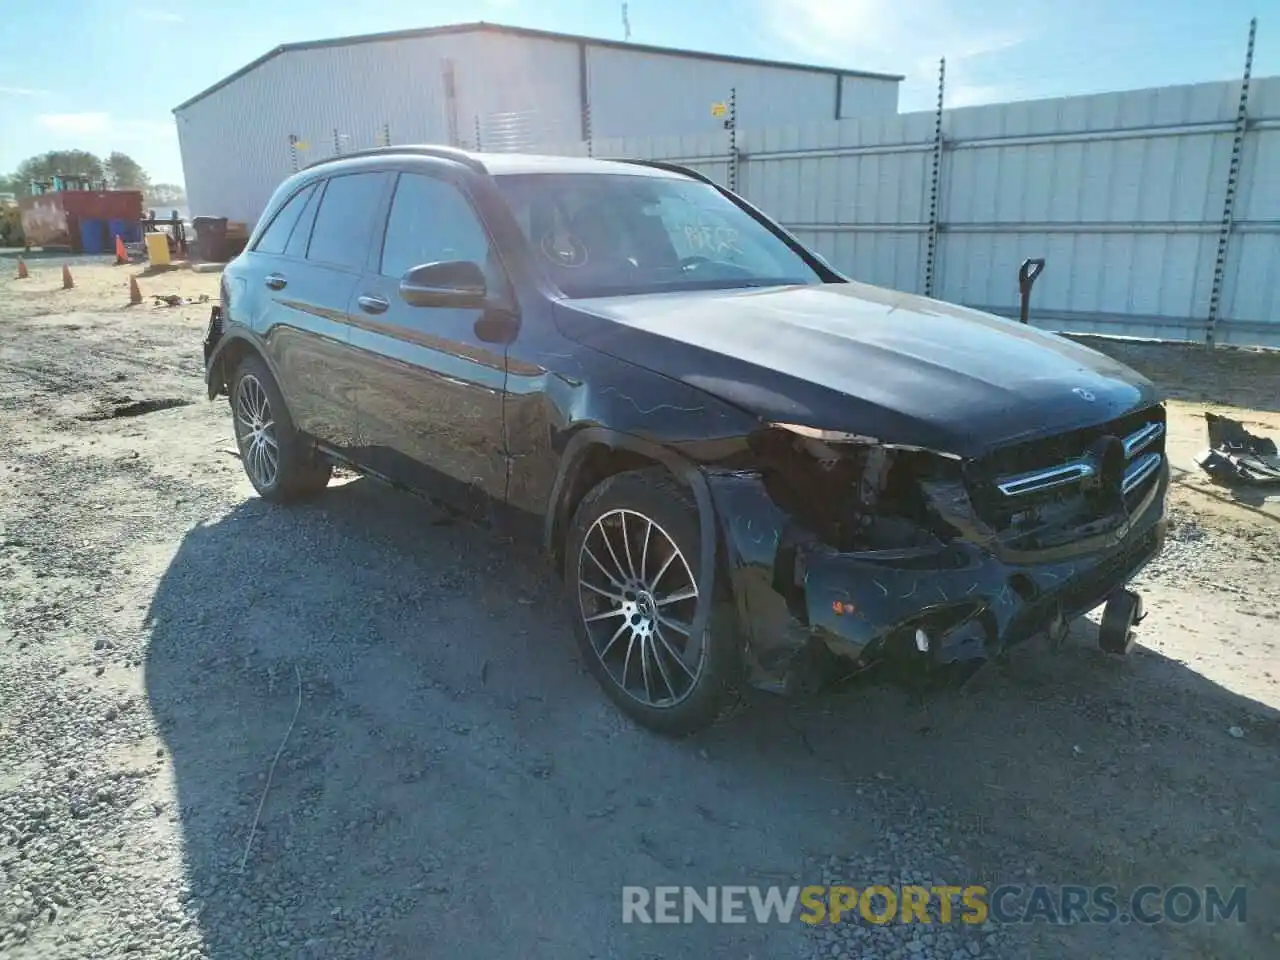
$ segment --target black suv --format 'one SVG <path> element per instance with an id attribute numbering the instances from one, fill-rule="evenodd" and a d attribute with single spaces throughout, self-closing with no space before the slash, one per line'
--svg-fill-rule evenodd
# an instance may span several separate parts
<path id="1" fill-rule="evenodd" d="M 934 673 L 965 672 L 1010 644 L 1046 631 L 1060 640 L 1070 620 L 1107 601 L 1099 643 L 1112 652 L 1127 652 L 1142 604 L 1124 585 L 1162 546 L 1167 486 L 1164 407 L 1149 380 L 1077 343 L 973 310 L 848 280 L 746 201 L 694 172 L 668 163 L 475 154 L 438 147 L 389 147 L 320 162 L 287 179 L 273 195 L 243 254 L 227 267 L 204 347 L 209 396 L 229 395 L 243 467 L 262 498 L 282 503 L 318 493 L 337 463 L 427 494 L 511 535 L 535 537 L 564 575 L 583 658 L 610 696 L 640 723 L 673 734 L 711 722 L 738 681 L 789 691 L 812 688 L 834 662 L 858 668 L 887 660 Z"/>

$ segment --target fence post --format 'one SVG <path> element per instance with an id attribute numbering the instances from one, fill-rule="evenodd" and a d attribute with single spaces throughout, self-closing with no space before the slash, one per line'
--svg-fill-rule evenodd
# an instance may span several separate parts
<path id="1" fill-rule="evenodd" d="M 937 102 L 935 117 L 935 130 L 932 160 L 924 288 L 924 295 L 930 297 L 934 296 L 939 225 L 940 174 L 943 148 L 943 136 L 942 132 L 945 78 L 945 58 L 941 58 L 939 66 Z"/>
<path id="2" fill-rule="evenodd" d="M 1225 275 L 1225 270 L 1234 218 L 1234 203 L 1238 188 L 1248 117 L 1248 100 L 1257 24 L 1256 16 L 1250 22 L 1244 69 L 1242 78 L 1223 208 L 1222 219 L 1219 232 L 1205 336 L 1206 346 L 1215 347 L 1216 329 L 1219 318 Z"/>
<path id="3" fill-rule="evenodd" d="M 736 103 L 736 87 L 731 87 L 729 102 L 729 116 L 726 123 L 729 133 L 728 187 L 730 191 L 737 193 L 738 170 L 739 160 L 737 144 Z"/>

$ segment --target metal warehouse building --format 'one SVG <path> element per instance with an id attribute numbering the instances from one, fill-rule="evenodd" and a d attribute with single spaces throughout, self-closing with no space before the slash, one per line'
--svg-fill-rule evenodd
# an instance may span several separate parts
<path id="1" fill-rule="evenodd" d="M 174 109 L 191 213 L 255 221 L 276 185 L 297 166 L 382 143 L 448 143 L 490 151 L 534 150 L 596 138 L 706 133 L 722 126 L 711 110 L 736 90 L 737 126 L 759 127 L 897 114 L 899 76 L 810 66 L 625 43 L 480 23 L 282 45 Z"/>

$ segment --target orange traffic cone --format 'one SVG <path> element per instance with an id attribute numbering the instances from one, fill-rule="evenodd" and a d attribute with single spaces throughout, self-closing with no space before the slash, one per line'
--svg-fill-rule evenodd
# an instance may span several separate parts
<path id="1" fill-rule="evenodd" d="M 28 269 L 22 257 L 18 257 L 17 279 L 27 279 L 29 276 Z"/>
<path id="2" fill-rule="evenodd" d="M 128 254 L 121 236 L 116 233 L 115 240 L 115 265 L 122 265 L 129 262 Z"/>
<path id="3" fill-rule="evenodd" d="M 69 267 L 69 265 L 64 263 L 62 270 L 62 289 L 70 289 L 74 287 L 74 282 Z"/>
<path id="4" fill-rule="evenodd" d="M 130 305 L 136 305 L 142 303 L 142 296 L 135 276 L 130 276 L 129 281 L 129 285 Z"/>

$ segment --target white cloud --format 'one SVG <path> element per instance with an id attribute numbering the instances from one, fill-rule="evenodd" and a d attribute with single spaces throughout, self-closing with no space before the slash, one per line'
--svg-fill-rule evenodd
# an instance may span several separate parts
<path id="1" fill-rule="evenodd" d="M 141 8 L 136 11 L 138 17 L 149 22 L 162 23 L 181 23 L 184 19 L 181 15 L 173 11 L 157 8 Z"/>
<path id="2" fill-rule="evenodd" d="M 33 88 L 6 86 L 0 86 L 0 95 L 25 96 L 44 96 L 48 91 Z"/>
<path id="3" fill-rule="evenodd" d="M 37 122 L 48 129 L 59 133 L 81 135 L 95 135 L 107 132 L 110 125 L 110 115 L 105 112 L 84 112 L 80 113 L 42 114 L 37 117 Z"/>
<path id="4" fill-rule="evenodd" d="M 959 106 L 1017 95 L 1010 87 L 978 82 L 973 76 L 973 60 L 1008 49 L 1034 36 L 1026 29 L 984 25 L 972 12 L 966 14 L 944 0 L 760 0 L 769 27 L 799 55 L 846 67 L 907 75 L 902 92 L 902 109 L 919 109 L 932 107 L 940 57 L 947 58 L 947 106 Z"/>

